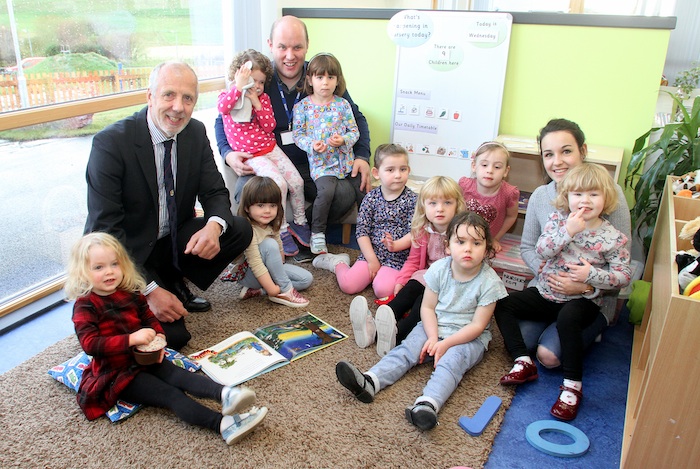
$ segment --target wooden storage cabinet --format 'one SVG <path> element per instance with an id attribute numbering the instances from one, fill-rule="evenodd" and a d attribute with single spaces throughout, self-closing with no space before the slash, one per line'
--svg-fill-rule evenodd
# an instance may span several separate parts
<path id="1" fill-rule="evenodd" d="M 641 325 L 635 327 L 621 459 L 621 467 L 634 469 L 645 467 L 670 468 L 696 467 L 700 459 L 700 326 L 700 301 L 681 295 L 678 286 L 678 271 L 675 259 L 676 252 L 691 248 L 689 241 L 677 239 L 677 235 L 686 222 L 700 216 L 700 200 L 673 196 L 671 178 L 667 178 L 643 279 L 652 282 L 651 293 Z"/>

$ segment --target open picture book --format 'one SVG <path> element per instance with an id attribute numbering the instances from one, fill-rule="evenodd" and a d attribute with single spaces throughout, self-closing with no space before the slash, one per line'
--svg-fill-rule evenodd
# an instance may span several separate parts
<path id="1" fill-rule="evenodd" d="M 240 332 L 209 348 L 194 353 L 188 356 L 200 365 L 202 370 L 216 382 L 226 385 L 236 385 L 285 365 L 297 359 L 345 339 L 346 335 L 310 313 L 298 317 L 258 328 L 253 332 Z"/>

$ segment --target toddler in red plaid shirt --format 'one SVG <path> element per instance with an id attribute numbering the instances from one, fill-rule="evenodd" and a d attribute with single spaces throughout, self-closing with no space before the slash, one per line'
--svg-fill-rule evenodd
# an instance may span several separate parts
<path id="1" fill-rule="evenodd" d="M 88 419 L 93 420 L 102 415 L 120 399 L 133 403 L 168 408 L 186 422 L 218 431 L 229 445 L 259 426 L 267 412 L 267 408 L 251 408 L 247 413 L 237 413 L 253 404 L 256 395 L 252 390 L 242 387 L 223 386 L 204 376 L 191 373 L 163 359 L 163 351 L 158 363 L 146 366 L 138 365 L 132 352 L 133 347 L 149 344 L 157 336 L 165 338 L 162 327 L 149 308 L 146 298 L 140 293 L 145 287 L 145 282 L 120 242 L 110 234 L 96 232 L 84 236 L 72 249 L 65 288 L 67 299 L 75 299 L 73 320 L 80 345 L 93 359 L 83 373 L 77 397 L 78 403 Z M 222 413 L 216 412 L 190 398 L 185 393 L 222 401 Z"/>

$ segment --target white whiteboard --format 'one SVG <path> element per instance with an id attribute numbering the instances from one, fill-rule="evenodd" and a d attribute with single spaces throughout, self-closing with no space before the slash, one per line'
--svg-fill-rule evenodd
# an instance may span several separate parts
<path id="1" fill-rule="evenodd" d="M 390 37 L 397 45 L 396 77 L 393 114 L 392 141 L 405 147 L 409 152 L 412 176 L 426 178 L 436 175 L 448 175 L 456 179 L 470 173 L 470 155 L 481 143 L 496 138 L 498 131 L 512 22 L 510 13 L 405 10 L 396 14 L 389 23 L 387 31 Z"/>

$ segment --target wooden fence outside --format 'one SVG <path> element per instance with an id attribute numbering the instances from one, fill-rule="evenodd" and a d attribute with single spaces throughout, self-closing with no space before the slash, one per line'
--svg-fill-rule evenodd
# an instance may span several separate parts
<path id="1" fill-rule="evenodd" d="M 34 74 L 25 72 L 28 106 L 32 107 L 53 104 L 129 91 L 139 90 L 147 88 L 151 68 L 141 68 L 124 69 L 120 72 L 116 70 L 108 71 L 49 73 Z M 0 75 L 0 112 L 4 112 L 22 109 L 17 75 Z M 206 77 L 221 76 L 222 72 L 221 67 L 196 67 L 199 78 Z"/>

